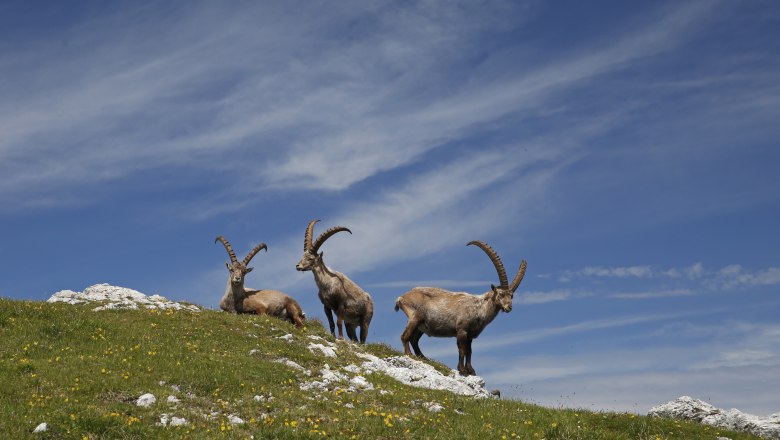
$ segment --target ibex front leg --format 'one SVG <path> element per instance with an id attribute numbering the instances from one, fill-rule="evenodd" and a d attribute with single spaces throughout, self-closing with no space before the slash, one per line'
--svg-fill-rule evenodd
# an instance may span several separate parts
<path id="1" fill-rule="evenodd" d="M 335 337 L 335 324 L 334 322 L 332 309 L 331 309 L 326 306 L 324 308 L 325 314 L 327 318 L 331 334 Z"/>
<path id="2" fill-rule="evenodd" d="M 470 374 L 465 365 L 466 354 L 468 350 L 469 340 L 465 332 L 459 332 L 457 336 L 457 343 L 459 354 L 458 362 L 457 367 L 458 371 L 462 376 L 466 376 L 470 375 Z"/>
<path id="3" fill-rule="evenodd" d="M 471 362 L 472 352 L 472 346 L 473 338 L 467 338 L 466 343 L 466 356 L 465 369 L 469 375 L 476 375 L 476 373 L 472 366 Z"/>

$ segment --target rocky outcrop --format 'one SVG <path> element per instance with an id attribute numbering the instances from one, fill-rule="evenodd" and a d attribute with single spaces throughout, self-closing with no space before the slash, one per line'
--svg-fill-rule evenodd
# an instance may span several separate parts
<path id="1" fill-rule="evenodd" d="M 462 376 L 453 370 L 447 375 L 442 374 L 429 364 L 406 356 L 396 356 L 383 359 L 367 353 L 358 353 L 357 355 L 366 361 L 359 367 L 366 372 L 381 372 L 405 384 L 422 388 L 450 391 L 457 394 L 481 398 L 494 397 L 484 386 L 485 382 L 480 376 Z"/>
<path id="2" fill-rule="evenodd" d="M 81 304 L 93 302 L 102 304 L 94 311 L 114 309 L 137 309 L 141 308 L 152 309 L 165 309 L 199 311 L 200 307 L 171 301 L 164 297 L 157 295 L 148 296 L 132 289 L 104 284 L 97 284 L 87 288 L 82 292 L 76 292 L 69 290 L 58 291 L 49 298 L 46 302 L 64 302 L 70 304 Z"/>
<path id="3" fill-rule="evenodd" d="M 457 394 L 479 398 L 497 397 L 486 389 L 484 380 L 478 376 L 461 376 L 456 370 L 451 370 L 449 375 L 443 374 L 427 363 L 405 356 L 395 356 L 381 358 L 365 352 L 362 347 L 349 344 L 334 343 L 315 335 L 308 335 L 306 339 L 316 341 L 316 343 L 309 342 L 308 349 L 315 354 L 327 357 L 337 358 L 340 346 L 347 349 L 363 360 L 359 365 L 352 364 L 339 368 L 332 369 L 326 364 L 317 377 L 300 385 L 302 390 L 324 390 L 340 388 L 348 392 L 374 389 L 374 385 L 360 374 L 382 373 L 402 383 L 415 387 L 447 391 Z M 307 377 L 312 375 L 312 372 L 285 358 L 277 361 L 286 364 L 296 370 L 304 372 Z M 291 333 L 276 338 L 292 343 L 300 343 Z"/>
<path id="4" fill-rule="evenodd" d="M 761 417 L 743 413 L 737 409 L 721 410 L 705 402 L 685 395 L 677 399 L 664 404 L 653 407 L 647 414 L 650 416 L 670 418 L 694 421 L 720 428 L 749 433 L 768 439 L 780 440 L 780 412 L 767 417 Z"/>

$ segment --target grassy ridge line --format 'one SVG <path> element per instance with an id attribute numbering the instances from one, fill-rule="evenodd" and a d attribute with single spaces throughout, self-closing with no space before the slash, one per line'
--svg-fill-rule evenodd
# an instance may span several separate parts
<path id="1" fill-rule="evenodd" d="M 333 340 L 318 322 L 311 322 L 302 330 L 272 318 L 234 315 L 208 310 L 198 313 L 182 311 L 132 310 L 93 312 L 94 304 L 77 306 L 0 299 L 0 436 L 7 438 L 194 438 L 421 438 L 622 439 L 713 439 L 723 435 L 734 440 L 757 438 L 691 423 L 647 418 L 630 414 L 551 409 L 509 400 L 473 399 L 444 392 L 409 387 L 381 374 L 366 374 L 376 390 L 346 393 L 343 386 L 322 392 L 300 391 L 300 383 L 316 379 L 325 362 L 334 370 L 363 362 L 356 354 L 357 349 L 382 357 L 400 354 L 383 344 L 369 344 L 364 348 L 347 343 L 338 343 L 339 358 L 324 358 L 305 349 L 309 334 Z M 187 419 L 188 425 L 177 427 L 157 426 L 162 414 Z M 153 393 L 159 400 L 149 408 L 136 407 L 133 401 L 143 393 Z M 276 361 L 287 358 L 314 372 L 311 377 Z M 425 403 L 437 402 L 445 408 L 436 414 L 425 408 Z M 30 433 L 42 421 L 50 426 L 45 434 Z M 230 424 L 231 414 L 246 421 L 241 425 Z M 276 337 L 292 333 L 293 344 Z M 170 394 L 179 399 L 174 405 L 165 401 Z"/>

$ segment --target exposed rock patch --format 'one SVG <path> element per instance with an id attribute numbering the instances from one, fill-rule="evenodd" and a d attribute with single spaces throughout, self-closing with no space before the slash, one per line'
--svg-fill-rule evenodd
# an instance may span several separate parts
<path id="1" fill-rule="evenodd" d="M 312 372 L 310 370 L 306 369 L 299 364 L 293 361 L 286 358 L 281 358 L 274 361 L 275 362 L 281 363 L 286 365 L 291 368 L 301 372 L 305 375 L 307 376 L 311 376 Z"/>
<path id="2" fill-rule="evenodd" d="M 337 351 L 335 347 L 327 346 L 322 344 L 314 343 L 310 343 L 307 347 L 313 354 L 318 352 L 327 357 L 336 357 L 336 353 Z"/>
<path id="3" fill-rule="evenodd" d="M 736 409 L 719 409 L 706 402 L 686 396 L 682 396 L 677 399 L 664 404 L 653 407 L 647 414 L 650 416 L 670 418 L 694 421 L 720 428 L 749 433 L 768 439 L 780 440 L 780 412 L 767 417 L 761 417 L 744 413 Z"/>
<path id="4" fill-rule="evenodd" d="M 241 425 L 245 423 L 245 421 L 240 417 L 234 414 L 230 414 L 229 416 L 228 414 L 228 420 L 230 424 L 235 425 Z"/>
<path id="5" fill-rule="evenodd" d="M 153 394 L 149 393 L 148 393 L 141 395 L 135 402 L 136 406 L 143 407 L 149 407 L 156 403 L 156 398 Z"/>
<path id="6" fill-rule="evenodd" d="M 179 417 L 172 417 L 167 414 L 160 414 L 160 422 L 156 425 L 165 427 L 170 426 L 174 427 L 181 426 L 185 426 L 190 424 L 186 419 Z"/>
<path id="7" fill-rule="evenodd" d="M 115 309 L 168 309 L 179 310 L 200 311 L 199 306 L 182 304 L 168 299 L 159 295 L 148 296 L 142 293 L 132 289 L 104 284 L 97 284 L 86 288 L 82 293 L 69 290 L 57 291 L 46 302 L 62 302 L 70 304 L 81 304 L 93 302 L 105 303 L 94 309 L 95 311 Z"/>
<path id="8" fill-rule="evenodd" d="M 421 361 L 405 356 L 396 356 L 383 359 L 367 353 L 356 354 L 367 361 L 362 364 L 361 369 L 366 372 L 381 372 L 407 385 L 423 388 L 449 391 L 458 394 L 481 398 L 486 397 L 493 397 L 489 391 L 484 388 L 485 382 L 481 377 L 477 376 L 462 377 L 453 369 L 449 375 L 444 375 L 431 366 Z"/>
<path id="9" fill-rule="evenodd" d="M 48 431 L 48 424 L 44 422 L 36 426 L 34 430 L 33 429 L 33 433 L 42 433 Z"/>

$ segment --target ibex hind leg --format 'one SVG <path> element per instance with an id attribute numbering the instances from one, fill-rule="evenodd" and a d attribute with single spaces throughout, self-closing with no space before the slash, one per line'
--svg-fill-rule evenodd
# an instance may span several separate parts
<path id="1" fill-rule="evenodd" d="M 359 325 L 360 327 L 360 343 L 365 344 L 367 338 L 369 326 L 369 322 L 365 320 Z"/>
<path id="2" fill-rule="evenodd" d="M 353 324 L 345 322 L 344 324 L 348 338 L 352 341 L 357 342 L 358 340 L 355 329 L 357 327 Z"/>
<path id="3" fill-rule="evenodd" d="M 414 318 L 414 314 L 409 319 L 407 325 L 402 333 L 401 338 L 402 343 L 404 347 L 404 354 L 408 356 L 412 356 L 412 353 L 410 349 L 410 343 L 416 331 L 420 321 Z"/>
<path id="4" fill-rule="evenodd" d="M 304 317 L 301 309 L 294 304 L 289 304 L 286 309 L 288 318 L 297 328 L 301 328 L 305 325 L 303 323 Z"/>
<path id="5" fill-rule="evenodd" d="M 424 355 L 419 347 L 419 342 L 423 334 L 422 331 L 416 329 L 413 333 L 410 339 L 410 343 L 415 353 L 415 355 L 425 360 L 428 360 Z"/>

